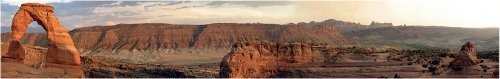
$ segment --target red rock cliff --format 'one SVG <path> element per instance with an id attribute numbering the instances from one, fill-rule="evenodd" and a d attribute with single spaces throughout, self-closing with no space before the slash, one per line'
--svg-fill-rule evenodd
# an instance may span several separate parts
<path id="1" fill-rule="evenodd" d="M 105 49 L 137 49 L 141 50 L 154 49 L 172 49 L 195 48 L 229 48 L 234 42 L 238 41 L 261 40 L 265 40 L 273 42 L 313 42 L 318 43 L 341 44 L 353 43 L 339 33 L 339 31 L 332 26 L 319 26 L 309 27 L 290 25 L 264 24 L 247 24 L 225 23 L 219 23 L 204 25 L 178 25 L 154 23 L 148 23 L 144 24 L 120 24 L 112 26 L 99 26 L 80 28 L 71 31 L 71 35 L 77 48 L 86 50 Z M 27 34 L 22 40 L 25 44 L 41 46 L 43 47 L 48 45 L 47 44 L 39 41 L 46 41 L 45 34 Z M 9 38 L 7 37 L 11 34 L 6 33 L 2 35 L 2 41 Z"/>

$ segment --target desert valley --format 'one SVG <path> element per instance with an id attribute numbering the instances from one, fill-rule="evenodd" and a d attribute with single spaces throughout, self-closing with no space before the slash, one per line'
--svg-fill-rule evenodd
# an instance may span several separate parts
<path id="1" fill-rule="evenodd" d="M 283 24 L 261 23 L 225 23 L 191 24 L 145 23 L 139 23 L 107 25 L 101 25 L 77 28 L 67 31 L 76 51 L 71 51 L 72 43 L 69 47 L 64 43 L 65 48 L 61 48 L 57 41 L 69 42 L 61 36 L 57 38 L 58 28 L 43 23 L 60 23 L 40 18 L 34 14 L 29 15 L 43 27 L 27 27 L 27 32 L 20 38 L 19 43 L 11 42 L 16 35 L 10 29 L 16 30 L 16 28 L 2 28 L 1 40 L 2 66 L 2 78 L 43 78 L 66 77 L 105 78 L 232 78 L 237 77 L 242 78 L 498 78 L 499 66 L 498 56 L 499 46 L 499 28 L 472 28 L 437 26 L 403 25 L 393 25 L 392 23 L 372 22 L 368 25 L 336 19 L 329 19 L 317 22 L 303 22 Z M 66 54 L 60 54 L 65 52 L 78 53 L 79 57 L 72 57 L 79 60 L 71 63 L 66 61 L 74 61 L 71 57 L 59 59 L 55 56 L 71 56 Z M 30 32 L 30 30 L 42 28 L 52 30 L 48 32 Z M 11 52 L 21 52 L 18 57 Z M 15 59 L 20 56 L 22 60 Z M 82 63 L 74 65 L 75 62 Z"/>

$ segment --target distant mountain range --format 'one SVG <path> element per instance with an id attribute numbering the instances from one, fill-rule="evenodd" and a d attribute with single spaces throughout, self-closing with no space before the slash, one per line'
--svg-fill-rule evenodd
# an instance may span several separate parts
<path id="1" fill-rule="evenodd" d="M 499 33 L 498 35 L 499 29 L 497 28 L 468 28 L 452 27 L 430 26 L 398 26 L 396 27 L 388 27 L 369 29 L 362 30 L 344 33 L 345 36 L 353 40 L 358 41 L 363 45 L 386 45 L 395 47 L 424 49 L 427 48 L 438 48 L 459 49 L 460 45 L 468 41 L 475 43 L 476 47 L 480 49 L 498 49 L 498 44 L 499 44 L 498 40 Z"/>
<path id="2" fill-rule="evenodd" d="M 303 26 L 308 26 L 325 25 L 333 25 L 341 31 L 341 33 L 345 33 L 355 31 L 367 29 L 377 28 L 384 27 L 388 27 L 393 26 L 392 23 L 383 23 L 373 22 L 369 25 L 363 25 L 359 23 L 350 22 L 337 20 L 333 19 L 329 19 L 321 22 L 315 22 L 313 21 L 308 23 L 302 22 L 296 24 Z"/>

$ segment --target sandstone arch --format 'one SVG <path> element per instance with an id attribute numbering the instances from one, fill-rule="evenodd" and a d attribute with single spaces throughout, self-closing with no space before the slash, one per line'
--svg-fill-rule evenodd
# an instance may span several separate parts
<path id="1" fill-rule="evenodd" d="M 10 45 L 8 53 L 9 57 L 16 59 L 23 60 L 24 58 L 25 50 L 20 41 L 25 32 L 27 27 L 31 22 L 35 21 L 45 29 L 47 33 L 48 38 L 50 42 L 48 49 L 46 62 L 51 63 L 70 65 L 81 65 L 80 60 L 80 56 L 75 47 L 71 37 L 68 32 L 59 22 L 57 18 L 54 14 L 54 8 L 50 5 L 34 3 L 26 3 L 21 5 L 21 6 L 14 17 L 12 21 L 12 33 Z"/>

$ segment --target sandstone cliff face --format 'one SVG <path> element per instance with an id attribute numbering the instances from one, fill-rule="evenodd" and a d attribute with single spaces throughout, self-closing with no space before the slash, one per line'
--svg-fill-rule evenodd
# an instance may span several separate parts
<path id="1" fill-rule="evenodd" d="M 78 48 L 94 50 L 92 49 L 137 49 L 141 50 L 146 49 L 152 49 L 175 48 L 188 48 L 191 42 L 193 42 L 194 36 L 196 32 L 200 27 L 193 25 L 181 25 L 159 24 L 121 24 L 113 26 L 106 26 L 88 27 L 84 28 L 76 29 L 72 31 L 72 35 Z"/>
<path id="2" fill-rule="evenodd" d="M 320 26 L 308 27 L 292 25 L 262 24 L 247 24 L 225 23 L 219 23 L 204 25 L 177 25 L 154 23 L 148 23 L 144 24 L 120 24 L 112 26 L 100 26 L 79 28 L 70 32 L 77 48 L 85 50 L 108 49 L 130 50 L 135 49 L 139 50 L 160 49 L 175 49 L 198 48 L 228 48 L 235 42 L 240 41 L 261 40 L 265 40 L 275 42 L 310 42 L 336 44 L 350 44 L 354 43 L 341 35 L 338 30 L 331 26 Z M 43 46 L 48 46 L 48 43 L 39 43 L 47 40 L 43 37 L 47 34 L 33 33 L 35 34 L 27 34 L 22 40 L 24 44 Z M 3 37 L 7 37 L 11 34 L 6 33 L 1 35 Z M 10 38 L 2 38 L 3 41 Z"/>
<path id="3" fill-rule="evenodd" d="M 223 23 L 217 23 L 215 24 L 209 24 L 200 34 L 198 38 L 194 43 L 194 47 L 198 48 L 217 47 L 223 47 L 228 48 L 235 42 L 240 41 L 263 40 L 274 42 L 312 42 L 319 43 L 340 44 L 344 44 L 353 43 L 341 35 L 339 31 L 333 26 L 319 26 L 309 27 L 290 25 L 265 24 L 245 24 Z"/>
<path id="4" fill-rule="evenodd" d="M 219 71 L 220 77 L 275 77 L 280 73 L 279 68 L 289 68 L 307 66 L 314 66 L 313 63 L 318 63 L 323 62 L 321 57 L 319 53 L 313 53 L 313 49 L 310 45 L 297 43 L 286 43 L 278 44 L 270 42 L 264 41 L 252 41 L 248 42 L 239 42 L 235 43 L 231 52 L 223 58 L 220 66 L 221 70 Z M 310 65 L 304 65 L 308 63 Z"/>

